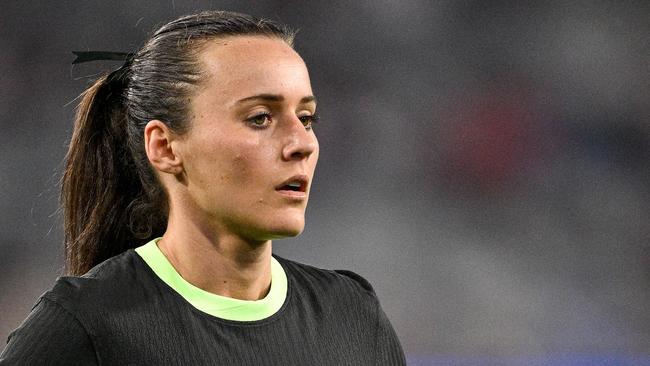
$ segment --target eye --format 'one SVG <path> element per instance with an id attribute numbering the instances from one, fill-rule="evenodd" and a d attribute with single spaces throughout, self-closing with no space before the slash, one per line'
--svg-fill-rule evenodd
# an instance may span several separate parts
<path id="1" fill-rule="evenodd" d="M 267 112 L 263 113 L 261 113 L 247 119 L 246 120 L 252 127 L 257 128 L 266 128 L 271 122 L 271 114 Z"/>
<path id="2" fill-rule="evenodd" d="M 311 115 L 303 116 L 299 117 L 306 129 L 308 130 L 312 129 L 314 123 L 318 122 L 319 118 L 320 117 L 316 114 Z"/>

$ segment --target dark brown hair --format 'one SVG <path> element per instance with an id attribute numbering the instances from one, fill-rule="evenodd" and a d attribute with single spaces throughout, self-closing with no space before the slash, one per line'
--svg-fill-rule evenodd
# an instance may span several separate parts
<path id="1" fill-rule="evenodd" d="M 175 134 L 182 135 L 188 131 L 188 100 L 203 78 L 198 56 L 206 42 L 216 38 L 243 35 L 260 35 L 279 38 L 292 46 L 295 33 L 285 25 L 244 14 L 221 11 L 208 11 L 179 18 L 161 27 L 151 37 L 121 68 L 100 78 L 83 93 L 78 107 L 61 183 L 61 204 L 63 209 L 66 264 L 66 273 L 80 276 L 97 264 L 130 248 L 134 248 L 164 233 L 169 213 L 168 196 L 148 160 L 144 146 L 144 128 L 149 121 L 156 119 L 163 121 Z"/>

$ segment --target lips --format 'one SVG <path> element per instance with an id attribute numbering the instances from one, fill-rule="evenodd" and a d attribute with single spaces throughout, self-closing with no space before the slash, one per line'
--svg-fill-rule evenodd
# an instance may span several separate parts
<path id="1" fill-rule="evenodd" d="M 294 192 L 306 192 L 307 186 L 310 178 L 306 175 L 295 175 L 291 177 L 278 185 L 274 188 L 279 191 Z"/>

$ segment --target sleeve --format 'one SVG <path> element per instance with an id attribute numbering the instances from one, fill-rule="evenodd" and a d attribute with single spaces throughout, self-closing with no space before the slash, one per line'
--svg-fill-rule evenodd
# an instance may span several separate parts
<path id="1" fill-rule="evenodd" d="M 6 347 L 0 355 L 0 366 L 43 365 L 80 365 L 85 366 L 98 365 L 92 341 L 83 326 L 71 313 L 55 302 L 42 296 L 25 321 L 9 335 Z"/>
<path id="2" fill-rule="evenodd" d="M 385 313 L 377 301 L 377 313 L 378 317 L 377 322 L 377 328 L 375 338 L 375 352 L 376 352 L 374 365 L 406 366 L 405 356 L 403 350 L 396 333 Z"/>

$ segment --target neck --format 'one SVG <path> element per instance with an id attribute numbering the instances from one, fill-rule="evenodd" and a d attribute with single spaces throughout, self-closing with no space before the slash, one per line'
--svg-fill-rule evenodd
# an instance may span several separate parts
<path id="1" fill-rule="evenodd" d="M 255 242 L 247 241 L 234 234 L 229 234 L 224 230 L 207 230 L 200 226 L 200 221 L 186 218 L 181 222 L 170 212 L 167 230 L 158 243 L 160 249 L 181 276 L 190 283 L 206 291 L 219 295 L 242 300 L 258 300 L 264 298 L 270 289 L 271 279 L 271 264 L 272 242 L 268 240 L 263 242 Z"/>

